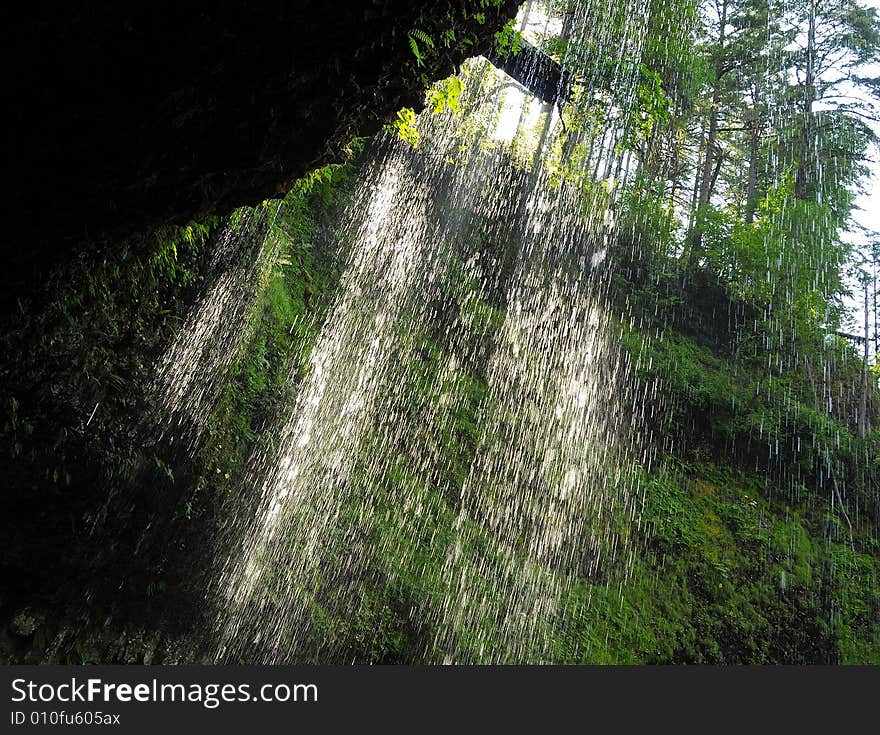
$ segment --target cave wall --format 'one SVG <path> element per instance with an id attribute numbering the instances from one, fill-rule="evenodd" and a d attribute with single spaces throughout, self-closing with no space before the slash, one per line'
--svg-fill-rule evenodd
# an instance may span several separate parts
<path id="1" fill-rule="evenodd" d="M 180 3 L 152 2 L 70 4 L 59 6 L 36 2 L 7 11 L 8 55 L 15 62 L 6 84 L 8 126 L 7 165 L 8 183 L 3 292 L 9 299 L 38 282 L 47 269 L 77 249 L 216 214 L 284 193 L 294 180 L 315 167 L 340 158 L 352 137 L 372 134 L 401 106 L 420 107 L 426 83 L 449 75 L 463 59 L 489 51 L 496 31 L 516 12 L 518 2 L 506 0 L 358 0 L 342 5 L 319 0 L 288 2 Z M 434 46 L 418 41 L 420 59 L 412 52 L 410 34 L 427 33 Z"/>

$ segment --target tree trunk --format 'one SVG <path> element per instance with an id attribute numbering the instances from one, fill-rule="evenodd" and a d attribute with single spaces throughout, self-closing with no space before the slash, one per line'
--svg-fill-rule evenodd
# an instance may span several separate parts
<path id="1" fill-rule="evenodd" d="M 745 201 L 745 224 L 752 224 L 754 220 L 754 215 L 757 205 L 756 197 L 757 189 L 757 161 L 759 149 L 760 124 L 755 120 L 750 127 L 749 140 L 749 154 L 747 182 Z"/>
<path id="2" fill-rule="evenodd" d="M 728 0 L 723 0 L 719 22 L 719 31 L 718 48 L 706 136 L 705 151 L 702 166 L 694 223 L 689 239 L 688 256 L 688 264 L 691 269 L 696 265 L 702 250 L 702 239 L 705 214 L 705 210 L 711 199 L 717 175 L 713 176 L 716 163 L 715 154 L 717 149 L 718 115 L 721 98 L 721 79 L 725 73 L 723 67 L 728 7 Z"/>
<path id="3" fill-rule="evenodd" d="M 815 84 L 816 48 L 816 0 L 811 0 L 808 19 L 805 78 L 802 114 L 803 118 L 802 124 L 801 159 L 797 168 L 795 183 L 795 195 L 798 199 L 805 200 L 810 197 L 809 188 L 813 174 L 812 169 L 812 163 L 814 144 L 813 138 L 814 130 L 812 117 L 816 94 Z"/>
<path id="4" fill-rule="evenodd" d="M 864 339 L 863 362 L 859 407 L 858 423 L 857 432 L 859 437 L 865 437 L 869 429 L 867 413 L 868 374 L 869 356 L 869 342 L 870 338 L 869 323 L 869 317 L 868 278 L 864 279 Z"/>

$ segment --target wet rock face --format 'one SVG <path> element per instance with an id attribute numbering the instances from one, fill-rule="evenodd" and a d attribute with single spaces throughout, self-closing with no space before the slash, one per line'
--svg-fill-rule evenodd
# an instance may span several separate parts
<path id="1" fill-rule="evenodd" d="M 321 0 L 287 2 L 183 3 L 159 0 L 151 2 L 98 2 L 41 8 L 40 2 L 19 6 L 6 23 L 14 72 L 6 83 L 7 119 L 11 124 L 7 168 L 10 193 L 4 251 L 7 284 L 18 285 L 84 241 L 110 240 L 278 196 L 300 175 L 339 156 L 352 136 L 371 134 L 401 106 L 419 106 L 425 81 L 445 77 L 465 58 L 490 50 L 495 33 L 516 11 L 518 2 L 466 0 L 357 0 L 342 5 Z M 421 43 L 422 62 L 415 59 L 408 35 L 414 28 L 433 38 L 434 50 Z"/>

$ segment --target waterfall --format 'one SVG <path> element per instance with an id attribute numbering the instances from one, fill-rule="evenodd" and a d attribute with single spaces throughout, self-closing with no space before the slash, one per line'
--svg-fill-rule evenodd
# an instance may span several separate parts
<path id="1" fill-rule="evenodd" d="M 635 1 L 614 6 L 582 1 L 564 20 L 555 7 L 528 7 L 517 22 L 533 44 L 549 31 L 577 41 L 562 61 L 580 80 L 574 100 L 560 108 L 536 101 L 482 58 L 467 62 L 460 115 L 420 115 L 417 149 L 386 133 L 363 167 L 353 201 L 339 219 L 338 238 L 351 242 L 338 291 L 307 360 L 304 378 L 295 367 L 296 397 L 275 428 L 273 445 L 256 449 L 248 461 L 239 502 L 229 504 L 208 599 L 217 630 L 210 660 L 288 662 L 311 656 L 344 657 L 347 645 L 326 622 L 358 615 L 360 599 L 376 580 L 420 590 L 404 614 L 424 633 L 413 656 L 435 662 L 509 663 L 551 660 L 551 633 L 563 613 L 559 603 L 574 578 L 596 574 L 605 560 L 624 553 L 640 502 L 628 479 L 628 468 L 649 450 L 620 402 L 635 391 L 633 367 L 612 340 L 613 316 L 605 305 L 615 230 L 615 197 L 633 167 L 620 144 L 632 124 L 639 58 L 647 24 Z M 160 364 L 155 390 L 165 416 L 192 445 L 246 331 L 247 302 L 276 253 L 271 237 L 260 238 L 207 293 Z M 565 116 L 581 114 L 600 97 L 607 100 L 588 149 L 565 136 Z M 215 258 L 225 258 L 232 235 L 225 232 Z M 456 429 L 466 414 L 467 437 Z"/>
<path id="2" fill-rule="evenodd" d="M 102 237 L 65 257 L 6 321 L 2 427 L 10 498 L 0 659 L 15 661 L 258 664 L 860 663 L 880 660 L 878 301 L 880 238 L 857 223 L 857 188 L 867 183 L 879 89 L 870 67 L 880 50 L 880 17 L 861 1 L 778 3 L 749 0 L 529 0 L 508 24 L 491 28 L 505 4 L 412 16 L 366 11 L 379 34 L 368 56 L 338 57 L 339 72 L 382 105 L 400 100 L 418 77 L 425 88 L 424 110 L 401 109 L 376 136 L 348 141 L 345 158 L 279 184 L 284 198 L 154 231 L 112 245 Z M 302 102 L 304 115 L 327 117 L 337 147 L 342 122 L 372 119 L 359 92 L 344 105 L 344 87 Z M 205 180 L 208 198 L 238 201 L 219 170 Z M 296 132 L 270 169 L 297 171 Z M 247 102 L 255 125 L 277 119 Z M 260 52 L 252 40 L 240 39 L 242 60 Z M 482 50 L 454 70 L 443 63 Z"/>

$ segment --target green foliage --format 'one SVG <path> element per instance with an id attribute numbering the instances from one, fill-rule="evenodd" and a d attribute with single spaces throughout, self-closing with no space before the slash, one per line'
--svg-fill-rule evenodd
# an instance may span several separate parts
<path id="1" fill-rule="evenodd" d="M 428 105 L 433 114 L 441 114 L 447 109 L 454 113 L 459 113 L 459 99 L 464 89 L 463 81 L 457 76 L 454 75 L 437 83 L 428 91 L 427 98 Z"/>
<path id="2" fill-rule="evenodd" d="M 522 49 L 525 40 L 521 32 L 515 27 L 516 19 L 512 17 L 505 25 L 502 29 L 495 34 L 495 46 L 498 53 L 502 56 L 511 55 L 515 57 L 519 54 Z"/>
<path id="3" fill-rule="evenodd" d="M 13 454 L 37 451 L 37 443 L 25 450 L 20 441 L 23 432 L 35 439 L 60 430 L 65 438 L 51 451 L 53 465 L 63 477 L 68 439 L 74 455 L 85 450 L 82 440 L 100 452 L 105 419 L 118 422 L 137 408 L 137 387 L 144 378 L 146 362 L 179 325 L 178 312 L 200 279 L 205 246 L 218 221 L 213 219 L 155 235 L 155 242 L 127 242 L 91 261 L 81 261 L 51 276 L 51 301 L 42 306 L 21 303 L 16 325 L 4 333 L 6 355 L 20 355 L 17 366 L 6 366 L 4 404 L 13 407 L 7 429 L 12 435 Z M 96 406 L 89 432 L 83 432 L 80 422 L 86 422 Z M 25 389 L 27 385 L 43 386 L 37 393 Z M 30 456 L 36 466 L 44 459 Z"/>
<path id="4" fill-rule="evenodd" d="M 562 616 L 558 655 L 562 660 L 601 663 L 685 662 L 698 663 L 852 662 L 849 642 L 836 629 L 823 604 L 826 595 L 851 590 L 854 606 L 868 614 L 864 617 L 847 616 L 856 626 L 855 639 L 872 642 L 858 654 L 863 662 L 876 660 L 877 602 L 872 580 L 877 568 L 877 558 L 861 557 L 864 568 L 846 579 L 837 576 L 838 557 L 847 547 L 834 544 L 829 547 L 791 507 L 766 500 L 766 482 L 712 465 L 671 462 L 643 480 L 645 499 L 644 517 L 650 525 L 647 549 L 619 586 L 584 585 L 575 589 Z"/>
<path id="5" fill-rule="evenodd" d="M 668 122 L 672 105 L 672 101 L 665 91 L 663 85 L 663 79 L 660 74 L 652 70 L 641 62 L 638 68 L 638 80 L 636 84 L 636 104 L 633 108 L 632 117 L 623 145 L 627 148 L 634 149 L 645 143 L 655 128 Z"/>
<path id="6" fill-rule="evenodd" d="M 417 62 L 418 66 L 424 66 L 424 57 L 419 46 L 420 41 L 426 48 L 434 50 L 435 46 L 433 39 L 425 32 L 417 28 L 409 31 L 408 38 L 410 48 Z"/>
<path id="7" fill-rule="evenodd" d="M 509 19 L 501 13 L 503 0 L 469 0 L 465 2 L 450 5 L 445 11 L 433 9 L 421 11 L 413 20 L 412 25 L 406 34 L 406 40 L 413 62 L 405 66 L 404 76 L 417 80 L 425 90 L 430 86 L 432 72 L 437 79 L 441 68 L 449 68 L 444 62 L 446 49 L 468 50 Z"/>
<path id="8" fill-rule="evenodd" d="M 420 140 L 420 135 L 416 125 L 416 116 L 414 111 L 410 108 L 403 108 L 397 112 L 396 120 L 393 123 L 393 127 L 396 131 L 399 138 L 414 147 L 418 147 Z"/>
<path id="9" fill-rule="evenodd" d="M 300 373 L 306 369 L 308 355 L 317 337 L 339 275 L 337 262 L 341 254 L 328 245 L 319 246 L 316 241 L 317 221 L 338 205 L 339 197 L 345 197 L 350 178 L 351 164 L 325 166 L 300 179 L 277 207 L 270 235 L 278 244 L 278 250 L 268 252 L 273 261 L 268 279 L 251 309 L 250 338 L 232 367 L 221 398 L 209 422 L 199 461 L 201 473 L 195 484 L 197 495 L 191 502 L 204 505 L 219 491 L 227 492 L 239 482 L 244 460 L 256 446 L 270 446 L 277 418 L 293 400 L 295 385 L 291 385 L 291 372 Z"/>
<path id="10" fill-rule="evenodd" d="M 113 579 L 107 571 L 112 562 L 87 550 L 97 520 L 137 472 L 155 477 L 152 490 L 156 498 L 178 479 L 166 457 L 133 441 L 140 419 L 151 411 L 144 393 L 151 380 L 154 361 L 179 327 L 182 313 L 199 291 L 208 258 L 206 251 L 218 220 L 208 220 L 125 243 L 77 259 L 51 274 L 44 301 L 19 302 L 13 323 L 4 323 L 0 391 L 4 417 L 0 429 L 4 474 L 7 484 L 6 513 L 11 522 L 2 527 L 6 579 L 10 589 L 35 587 L 36 602 L 50 601 L 74 587 L 80 595 L 84 584 Z M 125 522 L 131 512 L 132 503 L 104 525 L 113 528 Z M 82 579 L 82 558 L 90 559 L 90 579 Z M 39 633 L 51 639 L 52 629 Z"/>

